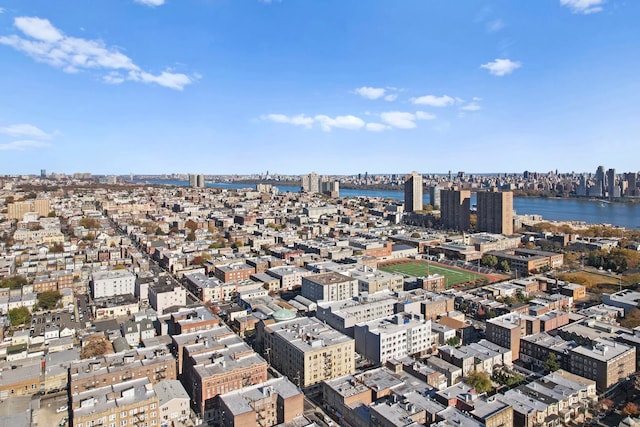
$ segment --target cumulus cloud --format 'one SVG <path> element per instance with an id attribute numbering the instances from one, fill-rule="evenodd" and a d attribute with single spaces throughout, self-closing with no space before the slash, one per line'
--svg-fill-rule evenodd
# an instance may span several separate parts
<path id="1" fill-rule="evenodd" d="M 383 99 L 390 102 L 396 100 L 398 95 L 394 92 L 398 90 L 397 88 L 391 87 L 382 88 L 378 87 L 372 87 L 364 86 L 354 90 L 353 93 L 367 99 L 374 100 L 382 98 Z"/>
<path id="2" fill-rule="evenodd" d="M 341 116 L 337 116 L 334 118 L 324 115 L 315 115 L 314 120 L 319 123 L 322 130 L 327 132 L 332 130 L 332 128 L 337 128 L 351 130 L 357 130 L 365 126 L 365 122 L 361 118 L 351 115 Z"/>
<path id="3" fill-rule="evenodd" d="M 44 141 L 28 140 L 19 140 L 7 143 L 0 143 L 0 151 L 25 151 L 30 149 L 34 149 L 48 147 L 52 144 Z"/>
<path id="4" fill-rule="evenodd" d="M 0 127 L 0 133 L 11 136 L 11 137 L 36 139 L 47 140 L 53 137 L 39 128 L 33 125 L 29 124 L 16 124 L 4 127 Z"/>
<path id="5" fill-rule="evenodd" d="M 509 59 L 494 59 L 496 60 L 481 65 L 481 68 L 488 70 L 490 74 L 501 77 L 510 74 L 514 71 L 522 66 L 521 62 L 516 61 L 512 61 Z"/>
<path id="6" fill-rule="evenodd" d="M 385 124 L 372 122 L 373 123 L 367 123 L 365 127 L 366 127 L 366 130 L 374 132 L 380 132 L 391 129 L 391 127 Z"/>
<path id="7" fill-rule="evenodd" d="M 603 5 L 605 2 L 605 0 L 560 0 L 560 4 L 570 9 L 572 13 L 579 14 L 590 14 L 600 12 L 603 10 Z"/>
<path id="8" fill-rule="evenodd" d="M 267 120 L 272 121 L 278 123 L 290 124 L 307 128 L 311 128 L 314 123 L 314 119 L 311 117 L 303 115 L 292 116 L 288 116 L 283 114 L 268 114 L 261 117 L 263 120 Z"/>
<path id="9" fill-rule="evenodd" d="M 102 79 L 106 83 L 119 84 L 126 80 L 158 85 L 177 90 L 181 90 L 186 86 L 194 82 L 197 77 L 165 70 L 157 75 L 144 70 L 134 63 L 132 59 L 122 53 L 116 48 L 107 46 L 100 40 L 93 40 L 67 36 L 51 24 L 49 20 L 36 17 L 17 17 L 14 21 L 14 26 L 24 34 L 27 38 L 16 35 L 0 36 L 0 43 L 11 47 L 26 54 L 35 60 L 63 70 L 69 73 L 74 73 L 85 70 L 95 70 L 103 72 Z"/>
<path id="10" fill-rule="evenodd" d="M 410 100 L 413 104 L 420 105 L 425 105 L 435 107 L 443 107 L 450 106 L 455 104 L 457 100 L 450 96 L 446 95 L 440 96 L 430 95 L 426 95 L 415 98 L 411 98 Z"/>
<path id="11" fill-rule="evenodd" d="M 382 112 L 380 116 L 382 121 L 392 127 L 400 129 L 412 129 L 417 126 L 416 121 L 419 120 L 432 120 L 436 118 L 436 116 L 432 114 L 421 111 L 417 111 L 416 113 L 396 111 Z"/>
<path id="12" fill-rule="evenodd" d="M 151 7 L 155 7 L 163 5 L 165 2 L 165 0 L 133 0 L 137 3 Z"/>
<path id="13" fill-rule="evenodd" d="M 477 111 L 481 110 L 481 105 L 480 107 L 479 100 L 480 102 L 482 98 L 474 97 L 471 102 L 468 103 L 460 108 L 461 110 L 466 111 L 471 111 L 469 112 Z"/>

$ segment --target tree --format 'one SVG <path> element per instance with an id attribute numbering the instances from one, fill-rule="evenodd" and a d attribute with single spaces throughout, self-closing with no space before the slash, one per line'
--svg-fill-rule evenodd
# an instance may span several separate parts
<path id="1" fill-rule="evenodd" d="M 4 288 L 17 289 L 21 288 L 25 285 L 29 283 L 28 282 L 26 278 L 22 276 L 13 276 L 15 277 L 11 277 L 0 280 L 0 288 Z"/>
<path id="2" fill-rule="evenodd" d="M 446 341 L 447 345 L 454 347 L 456 347 L 460 344 L 460 340 L 459 337 L 455 336 Z"/>
<path id="3" fill-rule="evenodd" d="M 50 252 L 55 253 L 60 253 L 64 252 L 64 247 L 62 243 L 55 243 L 49 248 Z"/>
<path id="4" fill-rule="evenodd" d="M 192 231 L 193 232 L 198 229 L 198 224 L 192 220 L 188 220 L 187 222 L 186 220 L 185 227 Z"/>
<path id="5" fill-rule="evenodd" d="M 31 313 L 27 307 L 22 306 L 15 308 L 11 309 L 8 313 L 12 326 L 19 326 L 17 325 L 25 324 L 29 322 L 31 318 Z"/>
<path id="6" fill-rule="evenodd" d="M 416 232 L 412 233 L 410 237 L 413 238 L 419 238 L 421 237 L 420 233 Z"/>
<path id="7" fill-rule="evenodd" d="M 634 328 L 640 325 L 640 308 L 634 307 L 628 310 L 623 319 L 620 320 L 620 325 L 627 328 Z"/>
<path id="8" fill-rule="evenodd" d="M 86 339 L 84 343 L 80 354 L 80 358 L 83 359 L 105 355 L 107 353 L 111 346 L 110 342 L 102 335 L 93 335 Z"/>
<path id="9" fill-rule="evenodd" d="M 57 216 L 55 211 L 50 211 L 47 216 L 48 217 L 52 218 Z"/>
<path id="10" fill-rule="evenodd" d="M 100 227 L 100 225 L 99 221 L 94 218 L 89 218 L 85 217 L 85 218 L 80 219 L 79 224 L 85 228 L 88 229 L 96 229 Z"/>
<path id="11" fill-rule="evenodd" d="M 496 256 L 488 254 L 487 254 L 482 257 L 481 262 L 482 265 L 490 268 L 494 268 L 498 264 L 498 260 Z"/>
<path id="12" fill-rule="evenodd" d="M 556 354 L 552 352 L 553 353 L 550 353 L 545 363 L 546 368 L 551 372 L 554 372 L 560 369 L 560 367 L 558 363 Z"/>
<path id="13" fill-rule="evenodd" d="M 37 301 L 38 305 L 41 309 L 50 310 L 55 308 L 62 297 L 59 291 L 45 291 L 38 294 Z"/>
<path id="14" fill-rule="evenodd" d="M 622 410 L 622 414 L 628 416 L 635 416 L 639 414 L 640 410 L 636 404 L 632 402 L 628 402 L 623 408 Z"/>
<path id="15" fill-rule="evenodd" d="M 467 376 L 464 380 L 464 382 L 475 389 L 479 393 L 484 393 L 492 389 L 492 385 L 491 380 L 487 374 L 483 372 L 478 371 L 474 371 Z"/>
<path id="16" fill-rule="evenodd" d="M 155 231 L 155 235 L 158 236 L 164 236 L 165 234 L 160 227 L 157 227 Z"/>
<path id="17" fill-rule="evenodd" d="M 498 270 L 505 272 L 510 272 L 510 267 L 507 261 L 506 260 L 502 260 L 497 266 Z"/>
<path id="18" fill-rule="evenodd" d="M 189 241 L 195 241 L 196 239 L 195 233 L 192 231 L 186 236 L 186 240 Z"/>

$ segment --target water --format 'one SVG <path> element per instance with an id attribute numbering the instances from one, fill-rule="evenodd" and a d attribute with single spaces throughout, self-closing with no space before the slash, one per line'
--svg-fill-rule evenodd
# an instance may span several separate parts
<path id="1" fill-rule="evenodd" d="M 538 198 L 527 198 L 515 197 L 514 202 L 514 208 L 517 214 L 534 214 L 541 215 L 545 220 L 560 221 L 583 221 L 590 224 L 598 224 L 605 223 L 632 229 L 640 228 L 640 204 L 632 203 L 608 203 L 596 201 L 576 199 Z M 404 196 L 402 191 L 365 189 L 340 189 L 340 196 L 345 197 L 378 197 L 402 201 Z M 255 185 L 234 183 L 206 183 L 207 187 L 232 189 L 247 188 L 255 188 Z M 166 180 L 135 180 L 136 183 L 143 183 L 167 185 L 188 186 L 188 181 Z M 278 185 L 279 192 L 298 192 L 301 188 L 297 186 Z M 425 205 L 431 202 L 427 193 L 424 197 Z M 475 195 L 472 195 L 471 203 L 475 205 Z"/>

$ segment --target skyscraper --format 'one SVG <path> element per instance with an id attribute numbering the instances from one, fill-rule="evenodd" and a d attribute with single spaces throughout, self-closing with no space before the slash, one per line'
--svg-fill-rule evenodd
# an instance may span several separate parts
<path id="1" fill-rule="evenodd" d="M 614 168 L 607 169 L 607 197 L 612 198 L 620 197 L 619 187 L 616 186 L 616 174 Z"/>
<path id="2" fill-rule="evenodd" d="M 204 175 L 202 174 L 189 174 L 189 183 L 190 187 L 195 188 L 204 188 L 205 186 L 205 182 Z"/>
<path id="3" fill-rule="evenodd" d="M 423 191 L 422 176 L 415 171 L 405 177 L 404 190 L 404 203 L 406 212 L 412 212 L 424 209 L 423 208 Z"/>
<path id="4" fill-rule="evenodd" d="M 461 231 L 467 231 L 470 227 L 470 202 L 471 192 L 468 190 L 445 189 L 440 191 L 440 200 L 441 222 L 444 228 Z"/>
<path id="5" fill-rule="evenodd" d="M 440 192 L 443 188 L 440 186 L 436 185 L 430 187 L 430 203 L 434 209 L 438 209 L 441 207 Z"/>
<path id="6" fill-rule="evenodd" d="M 509 235 L 513 234 L 513 192 L 501 192 L 495 191 L 477 192 L 477 230 L 480 231 Z"/>
<path id="7" fill-rule="evenodd" d="M 595 190 L 593 196 L 598 197 L 604 197 L 605 189 L 605 174 L 603 166 L 599 166 L 596 171 L 595 178 Z"/>

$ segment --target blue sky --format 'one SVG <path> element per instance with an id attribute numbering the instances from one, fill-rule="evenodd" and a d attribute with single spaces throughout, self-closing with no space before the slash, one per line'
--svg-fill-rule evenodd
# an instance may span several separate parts
<path id="1" fill-rule="evenodd" d="M 196 172 L 210 174 L 276 172 L 286 174 L 317 172 L 322 174 L 444 172 L 594 171 L 599 164 L 622 171 L 639 171 L 635 151 L 640 133 L 640 25 L 640 2 L 633 0 L 440 1 L 418 0 L 38 0 L 0 0 L 0 174 L 86 171 L 99 174 Z"/>

